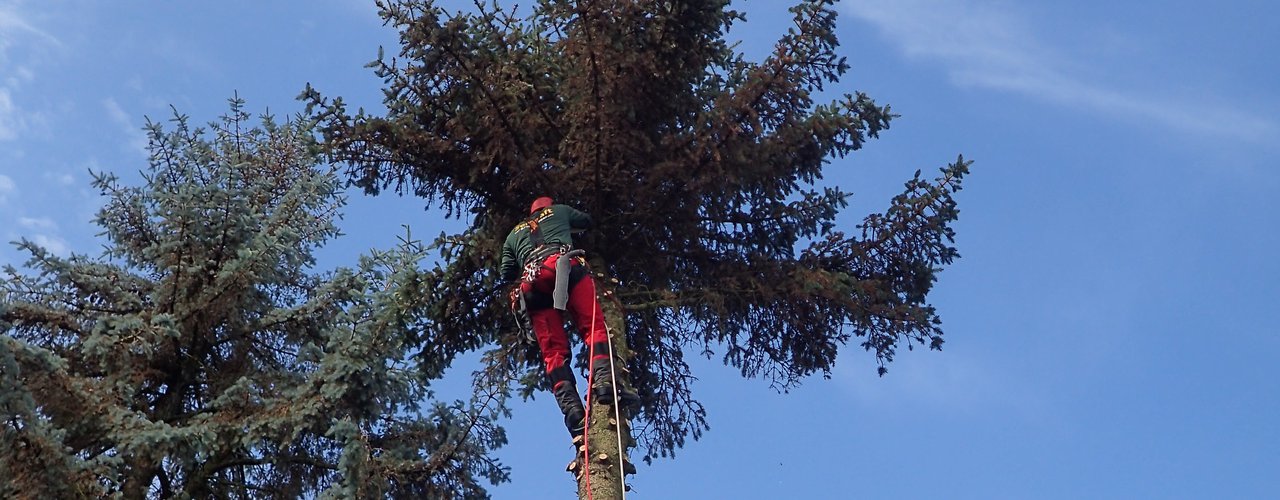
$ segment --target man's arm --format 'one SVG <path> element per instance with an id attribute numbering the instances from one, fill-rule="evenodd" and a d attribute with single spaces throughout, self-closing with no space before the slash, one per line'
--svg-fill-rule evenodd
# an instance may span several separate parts
<path id="1" fill-rule="evenodd" d="M 501 259 L 500 274 L 501 278 L 505 281 L 514 281 L 520 277 L 520 266 L 517 260 L 515 246 L 513 240 L 513 235 L 509 235 L 505 241 L 503 246 Z"/>
<path id="2" fill-rule="evenodd" d="M 568 216 L 570 227 L 576 232 L 588 229 L 592 226 L 592 218 L 586 213 L 565 205 L 561 205 Z"/>

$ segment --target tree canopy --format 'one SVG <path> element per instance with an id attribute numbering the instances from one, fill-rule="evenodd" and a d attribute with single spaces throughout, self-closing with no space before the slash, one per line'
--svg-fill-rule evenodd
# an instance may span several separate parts
<path id="1" fill-rule="evenodd" d="M 361 257 L 357 266 L 316 273 L 314 251 L 338 235 L 335 219 L 343 206 L 342 185 L 333 168 L 322 164 L 310 122 L 298 118 L 281 124 L 268 116 L 255 126 L 235 98 L 229 113 L 203 130 L 176 115 L 169 132 L 149 121 L 150 159 L 142 186 L 125 186 L 114 175 L 96 174 L 94 184 L 108 200 L 96 218 L 108 243 L 101 258 L 77 254 L 63 258 L 25 240 L 19 245 L 31 254 L 28 274 L 7 266 L 0 287 L 0 470 L 0 498 L 260 498 L 485 497 L 484 484 L 505 481 L 508 471 L 489 454 L 506 439 L 495 423 L 499 393 L 481 394 L 473 402 L 435 403 L 430 387 L 456 352 L 434 342 L 424 294 L 432 277 L 419 271 L 425 249 L 407 236 L 398 248 Z"/>
<path id="2" fill-rule="evenodd" d="M 819 102 L 820 95 L 850 68 L 838 50 L 833 0 L 803 0 L 791 9 L 795 23 L 762 61 L 749 61 L 727 40 L 730 27 L 745 19 L 724 0 L 540 0 L 523 9 L 479 1 L 471 11 L 449 12 L 429 0 L 379 1 L 385 22 L 400 32 L 397 55 L 381 55 L 370 67 L 384 81 L 385 113 L 369 114 L 309 86 L 303 93 L 332 161 L 346 165 L 349 179 L 372 195 L 387 189 L 422 196 L 429 205 L 470 222 L 467 231 L 438 238 L 442 259 L 427 290 L 434 305 L 423 321 L 441 341 L 497 343 L 484 385 L 523 369 L 526 391 L 536 380 L 537 357 L 515 339 L 496 273 L 501 241 L 535 196 L 547 195 L 591 212 L 598 224 L 581 246 L 598 259 L 597 271 L 620 282 L 615 298 L 625 311 L 627 364 L 643 403 L 638 437 L 651 456 L 669 454 L 707 427 L 706 412 L 692 391 L 688 352 L 714 356 L 749 377 L 760 377 L 785 390 L 813 374 L 828 374 L 841 351 L 852 342 L 873 354 L 881 374 L 902 346 L 942 347 L 943 331 L 927 296 L 940 270 L 957 257 L 951 224 L 959 214 L 953 197 L 970 165 L 962 157 L 931 180 L 916 172 L 883 212 L 868 214 L 856 228 L 838 228 L 835 217 L 847 206 L 848 187 L 823 185 L 824 170 L 888 128 L 895 115 L 864 93 L 852 92 Z"/>

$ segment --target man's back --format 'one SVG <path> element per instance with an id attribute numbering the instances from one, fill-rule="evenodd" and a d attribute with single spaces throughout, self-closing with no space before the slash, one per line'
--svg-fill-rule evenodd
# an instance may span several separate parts
<path id="1" fill-rule="evenodd" d="M 503 246 L 501 266 L 501 273 L 504 280 L 512 281 L 519 278 L 521 269 L 528 258 L 538 247 L 545 245 L 566 247 L 572 245 L 572 235 L 575 230 L 584 230 L 590 227 L 592 223 L 590 216 L 583 212 L 562 204 L 553 204 L 538 211 L 528 219 L 516 225 L 507 236 Z"/>

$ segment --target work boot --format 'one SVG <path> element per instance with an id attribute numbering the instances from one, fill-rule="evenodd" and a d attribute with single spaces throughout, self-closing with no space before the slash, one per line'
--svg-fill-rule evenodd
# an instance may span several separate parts
<path id="1" fill-rule="evenodd" d="M 595 359 L 593 368 L 591 389 L 593 398 L 604 404 L 614 404 L 615 393 L 622 407 L 628 407 L 639 404 L 640 400 L 639 395 L 619 383 L 615 389 L 614 382 L 613 364 L 609 357 Z"/>
<path id="2" fill-rule="evenodd" d="M 583 403 L 572 380 L 557 382 L 552 391 L 554 397 L 564 416 L 566 427 L 572 437 L 582 436 L 585 429 L 585 411 Z"/>

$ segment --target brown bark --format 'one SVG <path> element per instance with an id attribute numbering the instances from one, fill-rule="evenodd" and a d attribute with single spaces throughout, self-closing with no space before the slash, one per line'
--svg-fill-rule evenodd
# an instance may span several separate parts
<path id="1" fill-rule="evenodd" d="M 148 461 L 142 459 L 138 459 L 129 470 L 121 487 L 121 494 L 123 498 L 131 500 L 140 500 L 145 499 L 156 476 L 158 469 Z"/>
<path id="2" fill-rule="evenodd" d="M 588 422 L 585 447 L 578 450 L 580 460 L 584 451 L 588 456 L 585 462 L 579 460 L 578 481 L 579 499 L 612 500 L 623 498 L 626 487 L 624 481 L 628 468 L 633 475 L 635 470 L 626 457 L 626 450 L 634 444 L 630 436 L 630 420 L 626 411 L 621 411 L 613 404 L 602 404 L 588 398 Z M 624 311 L 620 302 L 614 298 L 615 285 L 599 272 L 593 272 L 597 289 L 597 297 L 603 310 L 613 350 L 617 383 L 625 387 L 631 387 L 625 367 L 630 354 L 626 344 Z M 606 268 L 596 259 L 593 263 L 593 271 Z"/>

